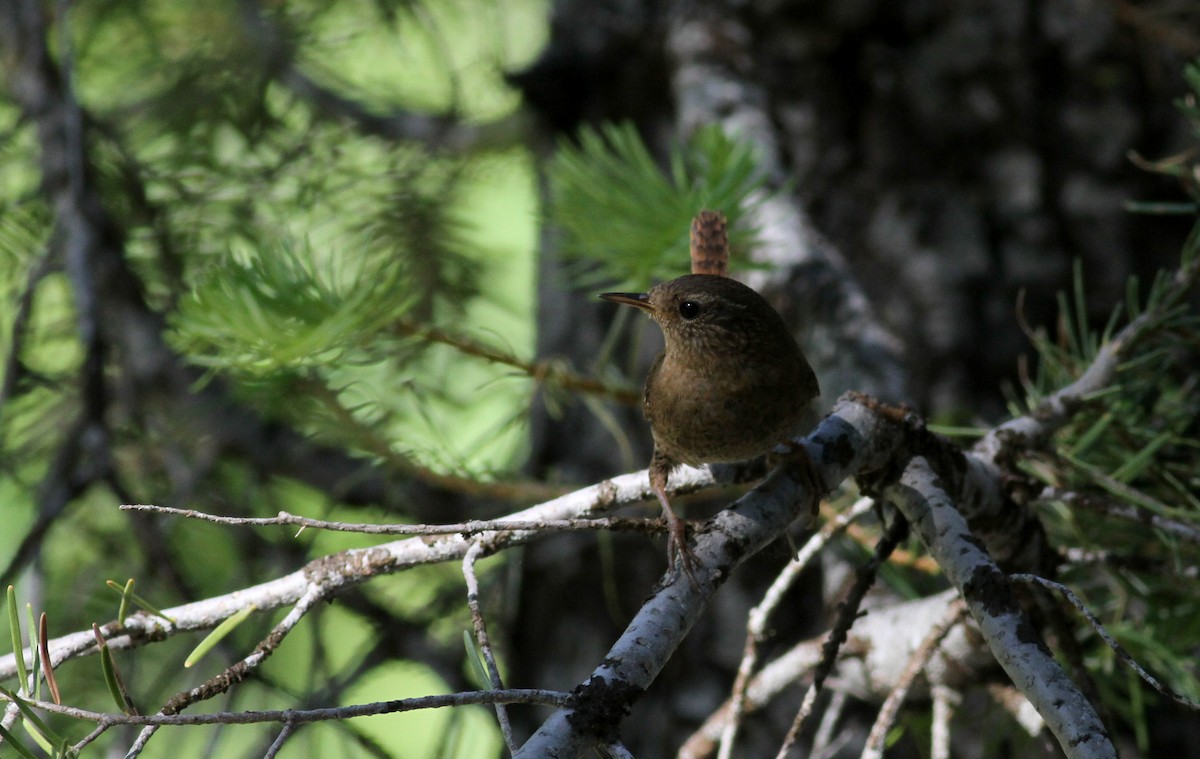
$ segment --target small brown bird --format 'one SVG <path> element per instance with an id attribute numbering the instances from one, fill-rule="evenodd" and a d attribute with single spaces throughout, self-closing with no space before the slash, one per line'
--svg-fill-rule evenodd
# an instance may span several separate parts
<path id="1" fill-rule="evenodd" d="M 685 524 L 672 510 L 665 491 L 669 474 L 678 464 L 732 463 L 756 458 L 797 433 L 812 400 L 820 394 L 817 379 L 780 315 L 754 290 L 732 279 L 713 274 L 690 274 L 656 285 L 646 293 L 603 293 L 600 298 L 640 308 L 656 321 L 664 334 L 665 348 L 649 372 L 643 396 L 643 411 L 651 426 L 654 448 L 649 471 L 650 487 L 660 501 L 669 524 L 668 559 L 672 564 L 677 551 L 685 573 L 694 584 L 692 553 L 686 544 Z M 707 234 L 719 220 L 717 244 L 727 251 L 723 217 L 713 212 L 702 212 L 693 224 L 693 261 L 711 253 L 714 240 Z"/>

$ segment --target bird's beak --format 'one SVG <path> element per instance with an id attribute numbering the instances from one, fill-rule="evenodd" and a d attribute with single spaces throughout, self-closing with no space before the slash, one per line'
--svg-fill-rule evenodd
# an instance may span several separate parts
<path id="1" fill-rule="evenodd" d="M 601 299 L 632 306 L 648 312 L 652 311 L 648 293 L 627 293 L 613 292 L 611 293 L 603 293 L 599 295 Z"/>

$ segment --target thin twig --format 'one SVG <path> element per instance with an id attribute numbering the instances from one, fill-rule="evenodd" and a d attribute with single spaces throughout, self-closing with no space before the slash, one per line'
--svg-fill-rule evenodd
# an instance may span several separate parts
<path id="1" fill-rule="evenodd" d="M 881 759 L 885 746 L 885 740 L 914 681 L 921 674 L 947 634 L 966 615 L 966 605 L 959 599 L 951 603 L 943 619 L 933 626 L 911 657 L 899 680 L 888 696 L 878 713 L 867 739 L 864 749 L 861 755 L 862 759 Z"/>
<path id="2" fill-rule="evenodd" d="M 108 730 L 112 725 L 111 723 L 101 722 L 90 732 L 73 746 L 73 749 L 78 752 L 96 740 Z"/>
<path id="3" fill-rule="evenodd" d="M 890 558 L 890 563 L 901 568 L 935 576 L 940 574 L 940 569 L 935 561 L 930 556 L 911 551 L 898 546 Z M 869 550 L 874 543 L 875 535 L 870 529 L 857 524 L 850 524 L 845 531 L 846 536 L 865 548 Z"/>
<path id="4" fill-rule="evenodd" d="M 462 335 L 407 319 L 398 319 L 393 326 L 398 334 L 415 336 L 452 347 L 462 353 L 491 362 L 514 368 L 527 375 L 540 384 L 554 386 L 570 392 L 587 394 L 610 398 L 624 405 L 634 406 L 641 402 L 641 392 L 631 387 L 610 384 L 575 372 L 559 361 L 527 361 Z"/>
<path id="5" fill-rule="evenodd" d="M 784 759 L 795 742 L 814 707 L 825 680 L 831 672 L 837 660 L 839 649 L 846 640 L 850 628 L 857 617 L 862 600 L 873 583 L 879 568 L 907 533 L 908 527 L 904 519 L 897 513 L 895 520 L 881 537 L 870 560 L 857 570 L 855 582 L 838 608 L 838 616 L 822 647 L 822 659 L 814 671 L 813 680 L 794 719 L 793 723 L 777 754 L 777 759 Z"/>
<path id="6" fill-rule="evenodd" d="M 8 402 L 16 393 L 19 383 L 30 371 L 21 359 L 33 310 L 34 296 L 40 283 L 52 269 L 53 263 L 49 252 L 43 252 L 36 263 L 30 269 L 25 286 L 22 291 L 13 316 L 8 340 L 9 352 L 6 358 L 3 381 L 0 385 L 0 413 L 8 407 Z"/>
<path id="7" fill-rule="evenodd" d="M 189 631 L 209 629 L 250 604 L 265 612 L 295 603 L 308 590 L 311 573 L 336 573 L 342 586 L 364 582 L 380 574 L 391 574 L 427 564 L 448 561 L 460 561 L 470 544 L 459 535 L 451 535 L 438 541 L 423 537 L 404 538 L 363 549 L 352 549 L 314 559 L 301 569 L 253 587 L 162 610 L 173 622 L 151 614 L 138 613 L 128 617 L 120 628 L 114 621 L 101 626 L 111 647 L 121 649 L 138 647 Z M 555 522 L 607 511 L 617 506 L 646 500 L 651 497 L 645 469 L 608 479 L 513 514 L 514 523 L 500 522 L 496 537 L 506 547 L 528 542 L 541 534 L 538 530 L 513 529 L 513 523 L 523 527 Z M 73 633 L 49 642 L 55 663 L 97 653 L 91 630 Z M 678 492 L 691 492 L 714 484 L 711 471 L 683 466 L 672 475 Z M 16 674 L 16 654 L 0 655 L 0 679 Z"/>
<path id="8" fill-rule="evenodd" d="M 176 714 L 192 704 L 220 694 L 245 678 L 274 653 L 284 639 L 316 604 L 340 586 L 337 575 L 330 573 L 321 575 L 315 571 L 309 573 L 309 586 L 289 612 L 248 655 L 200 685 L 175 695 L 166 702 L 160 712 L 165 715 Z M 150 724 L 142 730 L 134 744 L 127 753 L 127 757 L 136 757 L 159 726 Z"/>
<path id="9" fill-rule="evenodd" d="M 954 709 L 961 697 L 957 691 L 944 684 L 936 684 L 931 688 L 932 706 L 931 744 L 930 755 L 931 759 L 951 759 L 950 724 Z"/>
<path id="10" fill-rule="evenodd" d="M 1068 506 L 1085 508 L 1094 512 L 1149 526 L 1192 543 L 1200 544 L 1200 528 L 1160 514 L 1156 514 L 1143 507 L 1127 503 L 1121 503 L 1098 494 L 1067 491 L 1047 486 L 1037 497 L 1035 501 L 1060 501 Z"/>
<path id="11" fill-rule="evenodd" d="M 514 531 L 564 532 L 610 530 L 642 532 L 649 534 L 664 532 L 666 528 L 665 520 L 658 518 L 648 519 L 613 517 L 590 519 L 569 519 L 538 521 L 507 519 L 481 520 L 439 525 L 419 524 L 369 524 L 340 522 L 308 518 L 281 511 L 274 517 L 236 517 L 211 514 L 194 510 L 144 504 L 122 504 L 120 510 L 160 513 L 185 517 L 224 525 L 247 526 L 293 525 L 298 527 L 370 534 L 397 535 L 446 535 Z"/>
<path id="12" fill-rule="evenodd" d="M 301 724 L 428 709 L 503 703 L 511 703 L 550 706 L 560 706 L 568 701 L 569 694 L 543 689 L 506 689 L 459 692 L 339 707 L 188 714 L 129 715 L 118 713 L 97 712 L 34 699 L 22 699 L 29 705 L 39 709 L 73 718 L 105 725 L 145 725 L 168 726 L 231 724 L 286 723 Z"/>
<path id="13" fill-rule="evenodd" d="M 1036 584 L 1059 593 L 1067 599 L 1086 619 L 1096 632 L 1122 661 L 1157 692 L 1190 709 L 1200 711 L 1200 702 L 1194 701 L 1166 686 L 1137 663 L 1134 659 L 1109 632 L 1078 596 L 1068 587 L 1060 583 L 1033 574 L 1011 574 L 1008 578 L 1012 581 Z"/>
<path id="14" fill-rule="evenodd" d="M 793 559 L 785 566 L 765 593 L 761 602 L 748 613 L 746 639 L 743 656 L 731 692 L 731 706 L 726 724 L 722 732 L 718 759 L 729 759 L 746 706 L 747 698 L 747 688 L 758 661 L 759 645 L 766 635 L 767 623 L 787 592 L 795 583 L 808 564 L 830 540 L 845 530 L 853 521 L 870 512 L 874 505 L 874 499 L 864 497 L 826 524 L 820 532 L 813 534 Z"/>
<path id="15" fill-rule="evenodd" d="M 1035 408 L 992 429 L 973 446 L 972 452 L 987 461 L 994 463 L 1012 456 L 1016 447 L 1027 449 L 1041 449 L 1054 433 L 1074 417 L 1082 399 L 1108 386 L 1115 378 L 1121 362 L 1145 334 L 1161 326 L 1163 320 L 1190 295 L 1200 281 L 1200 256 L 1196 256 L 1175 272 L 1170 281 L 1148 308 L 1122 328 L 1112 339 L 1100 346 L 1092 360 L 1076 380 L 1041 399 Z"/>
<path id="16" fill-rule="evenodd" d="M 848 697 L 845 691 L 839 689 L 832 692 L 830 700 L 826 707 L 814 736 L 812 748 L 810 755 L 811 759 L 836 756 L 837 752 L 851 737 L 849 731 L 834 732 L 845 707 Z"/>
<path id="17" fill-rule="evenodd" d="M 346 444 L 353 448 L 358 448 L 380 459 L 387 467 L 432 486 L 467 495 L 511 502 L 526 502 L 544 500 L 565 493 L 566 487 L 533 480 L 507 480 L 487 481 L 479 477 L 459 473 L 437 471 L 395 450 L 393 441 L 381 435 L 344 405 L 342 397 L 324 382 L 309 378 L 295 380 L 293 390 L 318 403 L 332 416 Z"/>
<path id="18" fill-rule="evenodd" d="M 504 687 L 490 642 L 485 621 L 479 604 L 479 585 L 475 566 L 476 562 L 488 548 L 485 539 L 475 539 L 463 558 L 462 567 L 467 589 L 467 599 L 477 643 L 487 668 L 487 672 L 490 688 L 501 691 Z M 495 708 L 498 722 L 510 753 L 517 751 L 517 746 L 505 705 L 497 702 Z"/>
<path id="19" fill-rule="evenodd" d="M 273 759 L 282 748 L 287 739 L 292 735 L 296 728 L 295 724 L 290 721 L 286 721 L 283 725 L 280 731 L 264 756 L 264 759 Z"/>
<path id="20" fill-rule="evenodd" d="M 260 2 L 243 2 L 241 19 L 258 45 L 262 61 L 262 71 L 273 76 L 279 84 L 303 100 L 324 117 L 349 123 L 359 133 L 397 142 L 423 142 L 432 150 L 444 150 L 459 154 L 488 150 L 507 149 L 523 143 L 529 129 L 527 116 L 520 113 L 497 120 L 478 123 L 463 120 L 450 110 L 439 113 L 423 113 L 391 107 L 384 111 L 320 83 L 305 71 L 311 64 L 301 67 L 296 60 L 296 46 L 275 23 L 270 21 Z M 458 76 L 452 76 L 452 86 L 457 87 Z M 436 49 L 449 49 L 444 45 L 436 45 Z M 457 102 L 457 96 L 452 96 L 451 102 Z M 416 13 L 422 6 L 413 6 Z M 419 26 L 428 27 L 432 24 L 424 23 Z"/>

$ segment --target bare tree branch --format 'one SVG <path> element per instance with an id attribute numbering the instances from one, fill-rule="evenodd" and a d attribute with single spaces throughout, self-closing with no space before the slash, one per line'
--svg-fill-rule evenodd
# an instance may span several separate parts
<path id="1" fill-rule="evenodd" d="M 820 531 L 812 536 L 774 581 L 759 604 L 748 615 L 746 642 L 743 655 L 731 693 L 731 707 L 722 718 L 726 720 L 724 730 L 721 736 L 719 759 L 729 759 L 741 719 L 746 707 L 747 694 L 746 690 L 758 661 L 758 649 L 766 634 L 769 619 L 784 597 L 786 591 L 794 585 L 805 567 L 831 539 L 846 529 L 852 521 L 868 513 L 875 505 L 873 499 L 863 497 L 851 507 L 826 524 Z"/>
<path id="2" fill-rule="evenodd" d="M 209 514 L 195 510 L 142 504 L 122 504 L 120 510 L 157 513 L 180 516 L 218 524 L 241 526 L 291 525 L 308 528 L 367 534 L 394 535 L 433 535 L 474 534 L 489 532 L 520 530 L 547 532 L 595 531 L 606 530 L 643 532 L 649 534 L 666 531 L 664 520 L 611 517 L 584 519 L 521 521 L 511 518 L 491 520 L 476 520 L 452 524 L 375 524 L 353 523 L 314 519 L 283 512 L 274 517 L 237 517 Z"/>
<path id="3" fill-rule="evenodd" d="M 551 716 L 514 757 L 576 756 L 590 746 L 611 740 L 628 707 L 648 688 L 701 613 L 708 598 L 739 564 L 771 541 L 791 523 L 812 499 L 802 478 L 793 479 L 786 467 L 779 467 L 757 488 L 711 519 L 696 540 L 697 583 L 679 582 L 677 577 L 659 588 L 645 603 L 597 669 L 574 691 L 570 705 Z M 825 483 L 838 483 L 851 473 L 874 470 L 884 465 L 901 443 L 896 435 L 879 434 L 883 419 L 857 400 L 842 399 L 805 443 Z"/>
<path id="4" fill-rule="evenodd" d="M 1037 496 L 1037 502 L 1060 501 L 1069 506 L 1143 525 L 1159 530 L 1191 543 L 1200 544 L 1200 529 L 1188 523 L 1159 514 L 1154 513 L 1149 510 L 1094 494 L 1069 491 L 1046 486 Z"/>
<path id="5" fill-rule="evenodd" d="M 491 362 L 511 367 L 529 376 L 540 384 L 549 385 L 561 390 L 607 397 L 625 405 L 637 405 L 641 400 L 640 390 L 623 385 L 617 385 L 577 373 L 561 362 L 552 360 L 528 361 L 477 341 L 466 336 L 406 319 L 399 319 L 392 325 L 397 333 L 404 335 L 418 335 L 424 339 L 451 346 L 463 353 Z"/>
<path id="6" fill-rule="evenodd" d="M 483 556 L 490 547 L 481 539 L 475 539 L 466 553 L 462 563 L 463 573 L 467 588 L 467 601 L 475 633 L 475 639 L 485 664 L 488 683 L 493 690 L 500 690 L 504 687 L 488 634 L 486 623 L 479 601 L 479 583 L 475 568 L 477 560 Z M 511 754 L 517 748 L 511 724 L 504 704 L 497 703 L 495 707 L 496 715 L 506 745 Z"/>
<path id="7" fill-rule="evenodd" d="M 848 694 L 869 701 L 880 701 L 902 681 L 906 667 L 930 632 L 942 621 L 959 594 L 952 589 L 929 597 L 874 608 L 858 620 L 854 628 L 855 645 L 842 647 L 838 667 L 829 681 L 835 693 Z M 981 646 L 977 629 L 969 622 L 952 628 L 922 674 L 927 683 L 961 687 L 995 665 L 994 660 Z M 807 677 L 821 658 L 822 639 L 815 638 L 800 643 L 774 658 L 751 679 L 746 688 L 746 712 L 750 713 L 764 706 L 786 689 Z M 727 701 L 711 715 L 681 749 L 681 756 L 706 757 L 711 755 L 729 717 L 731 704 Z M 913 687 L 923 697 L 928 694 L 921 682 Z"/>
<path id="8" fill-rule="evenodd" d="M 930 630 L 915 653 L 911 656 L 899 683 L 893 688 L 878 713 L 875 723 L 872 727 L 862 754 L 862 759 L 882 759 L 887 735 L 894 723 L 913 683 L 924 670 L 947 634 L 964 616 L 966 609 L 960 600 L 956 600 L 949 608 L 944 618 Z M 934 689 L 946 686 L 934 685 Z"/>
<path id="9" fill-rule="evenodd" d="M 326 595 L 377 576 L 431 563 L 462 560 L 472 541 L 457 530 L 439 540 L 412 538 L 326 556 L 309 562 L 306 567 L 277 579 L 228 594 L 162 610 L 173 622 L 140 611 L 128 617 L 123 626 L 114 621 L 100 627 L 110 647 L 117 650 L 139 647 L 178 633 L 210 629 L 228 617 L 253 605 L 260 613 L 295 604 L 315 585 Z M 553 522 L 607 510 L 619 505 L 652 499 L 645 470 L 612 478 L 495 521 L 500 526 L 511 520 L 518 528 L 480 535 L 497 549 L 530 541 L 542 533 L 537 529 L 524 529 L 543 520 Z M 48 641 L 53 663 L 96 653 L 95 639 L 89 629 Z M 713 477 L 705 470 L 684 467 L 673 473 L 672 484 L 685 491 L 713 484 Z M 15 654 L 0 656 L 0 680 L 17 674 Z"/>
<path id="10" fill-rule="evenodd" d="M 149 726 L 276 723 L 299 724 L 426 709 L 473 705 L 490 705 L 499 703 L 554 705 L 562 703 L 566 698 L 566 694 L 540 689 L 504 689 L 436 695 L 348 706 L 313 709 L 247 711 L 184 715 L 180 714 L 133 715 L 98 712 L 31 699 L 22 699 L 25 703 L 48 712 L 98 723 L 105 728 L 115 725 L 145 725 Z"/>
<path id="11" fill-rule="evenodd" d="M 35 293 L 42 280 L 53 268 L 52 259 L 48 253 L 43 253 L 30 270 L 12 319 L 11 329 L 8 341 L 10 348 L 4 364 L 4 375 L 0 390 L 0 413 L 4 410 L 9 400 L 16 395 L 20 383 L 29 372 L 22 359 L 22 355 L 28 331 Z"/>
<path id="12" fill-rule="evenodd" d="M 1104 627 L 1078 596 L 1063 584 L 1044 578 L 1027 574 L 1014 574 L 1009 577 L 1010 581 L 1036 584 L 1060 594 L 1079 611 L 1111 650 L 1144 681 L 1160 694 L 1194 711 L 1200 711 L 1200 703 L 1189 698 L 1166 686 L 1137 663 L 1129 654 Z"/>
<path id="13" fill-rule="evenodd" d="M 905 469 L 899 483 L 886 489 L 885 494 L 905 515 L 938 562 L 949 581 L 959 590 L 997 661 L 1038 710 L 1068 757 L 1075 759 L 1116 757 L 1116 752 L 1096 711 L 1051 655 L 1029 618 L 1021 610 L 1004 575 L 973 535 L 940 478 L 924 457 L 915 457 Z"/>
<path id="14" fill-rule="evenodd" d="M 822 657 L 813 671 L 813 679 L 807 691 L 777 754 L 777 759 L 784 759 L 794 746 L 813 711 L 818 696 L 837 661 L 839 652 L 847 640 L 848 634 L 856 619 L 867 592 L 874 583 L 879 567 L 886 562 L 893 550 L 908 532 L 908 526 L 903 520 L 896 518 L 879 540 L 869 560 L 855 570 L 855 581 L 838 607 L 836 619 L 822 645 Z"/>

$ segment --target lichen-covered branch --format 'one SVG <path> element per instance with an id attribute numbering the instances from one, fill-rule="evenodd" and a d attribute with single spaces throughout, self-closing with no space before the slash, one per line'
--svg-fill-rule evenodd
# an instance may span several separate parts
<path id="1" fill-rule="evenodd" d="M 886 489 L 886 496 L 899 507 L 939 563 L 948 580 L 958 589 L 997 661 L 1042 716 L 1067 756 L 1073 759 L 1115 759 L 1116 752 L 1095 709 L 1058 664 L 1027 615 L 1021 609 L 1005 575 L 972 534 L 943 481 L 924 457 L 915 457 L 905 469 L 899 483 Z"/>

